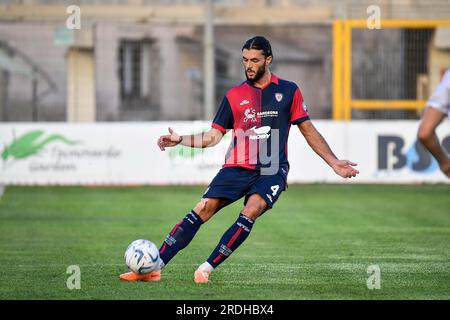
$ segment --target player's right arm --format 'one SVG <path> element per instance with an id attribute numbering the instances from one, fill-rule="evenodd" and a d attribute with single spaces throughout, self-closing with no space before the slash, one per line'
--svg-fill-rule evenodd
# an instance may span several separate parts
<path id="1" fill-rule="evenodd" d="M 196 148 L 202 148 L 211 147 L 219 143 L 228 130 L 233 129 L 234 121 L 233 113 L 227 95 L 223 99 L 215 117 L 213 120 L 211 128 L 208 131 L 193 135 L 188 135 L 180 136 L 170 128 L 169 129 L 170 134 L 159 137 L 158 141 L 158 145 L 163 152 L 166 147 L 172 147 L 181 144 L 185 146 Z"/>
<path id="2" fill-rule="evenodd" d="M 219 143 L 223 136 L 221 131 L 213 127 L 208 131 L 193 135 L 185 135 L 181 136 L 175 132 L 169 127 L 168 129 L 170 134 L 166 135 L 160 136 L 157 143 L 161 150 L 164 151 L 166 147 L 173 147 L 179 144 L 190 147 L 197 148 L 202 148 L 211 147 Z"/>

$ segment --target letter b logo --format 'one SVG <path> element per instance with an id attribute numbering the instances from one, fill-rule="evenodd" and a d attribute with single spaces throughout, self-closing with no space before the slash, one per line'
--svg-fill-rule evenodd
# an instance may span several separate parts
<path id="1" fill-rule="evenodd" d="M 378 170 L 395 169 L 399 169 L 405 166 L 406 162 L 406 156 L 401 153 L 402 149 L 404 145 L 404 142 L 402 138 L 395 136 L 378 136 Z M 393 156 L 396 160 L 394 163 L 392 158 Z"/>

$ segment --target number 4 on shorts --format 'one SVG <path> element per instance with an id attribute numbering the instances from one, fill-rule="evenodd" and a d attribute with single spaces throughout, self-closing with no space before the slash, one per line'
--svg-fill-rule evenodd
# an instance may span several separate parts
<path id="1" fill-rule="evenodd" d="M 272 187 L 271 185 L 272 195 L 273 196 L 275 196 L 277 192 L 279 189 L 279 185 L 273 185 Z"/>

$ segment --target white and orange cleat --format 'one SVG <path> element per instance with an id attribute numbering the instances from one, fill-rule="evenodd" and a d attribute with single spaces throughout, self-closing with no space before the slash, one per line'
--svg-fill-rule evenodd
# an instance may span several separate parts
<path id="1" fill-rule="evenodd" d="M 124 273 L 119 276 L 121 280 L 132 281 L 160 281 L 161 277 L 161 271 L 159 270 L 157 271 L 153 271 L 147 274 L 137 274 L 133 272 L 130 272 Z"/>
<path id="2" fill-rule="evenodd" d="M 209 273 L 204 270 L 196 270 L 194 274 L 194 281 L 197 283 L 205 283 L 209 282 L 209 277 L 210 273 Z"/>
<path id="3" fill-rule="evenodd" d="M 197 283 L 208 283 L 209 281 L 209 277 L 211 273 L 214 268 L 207 262 L 206 262 L 201 265 L 198 268 L 195 272 L 194 275 L 194 281 Z"/>

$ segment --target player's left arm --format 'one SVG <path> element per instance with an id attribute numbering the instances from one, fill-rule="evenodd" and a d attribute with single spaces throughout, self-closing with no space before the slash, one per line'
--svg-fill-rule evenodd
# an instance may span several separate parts
<path id="1" fill-rule="evenodd" d="M 349 178 L 354 177 L 360 172 L 354 168 L 352 168 L 358 164 L 348 160 L 339 160 L 335 155 L 324 138 L 317 130 L 314 126 L 311 120 L 307 120 L 298 124 L 298 128 L 303 135 L 310 146 L 338 175 L 344 178 Z"/>

